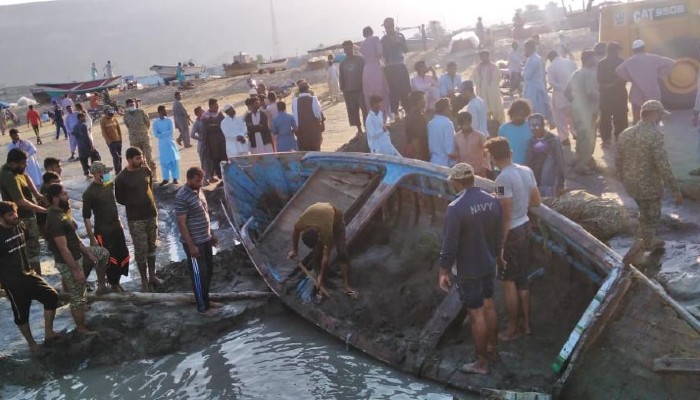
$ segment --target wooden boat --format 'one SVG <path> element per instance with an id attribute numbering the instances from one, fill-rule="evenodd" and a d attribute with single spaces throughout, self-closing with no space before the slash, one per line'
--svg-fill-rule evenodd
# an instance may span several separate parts
<path id="1" fill-rule="evenodd" d="M 117 76 L 110 78 L 106 78 L 88 81 L 60 83 L 36 83 L 37 87 L 31 90 L 32 96 L 41 104 L 50 103 L 52 98 L 56 98 L 61 97 L 65 94 L 84 94 L 108 90 L 117 87 L 121 81 L 122 76 Z"/>
<path id="2" fill-rule="evenodd" d="M 326 67 L 328 60 L 327 56 L 316 56 L 307 60 L 307 65 L 306 67 L 307 71 L 311 71 L 323 69 Z"/>
<path id="3" fill-rule="evenodd" d="M 177 79 L 177 66 L 153 65 L 148 69 L 158 74 L 165 82 L 169 82 Z M 198 77 L 205 72 L 206 67 L 201 65 L 195 65 L 183 64 L 182 66 L 184 78 L 193 78 Z"/>
<path id="4" fill-rule="evenodd" d="M 227 77 L 233 77 L 252 74 L 258 70 L 258 64 L 255 60 L 254 62 L 247 53 L 239 53 L 238 55 L 234 56 L 233 63 L 229 64 L 223 64 L 224 72 Z"/>
<path id="5" fill-rule="evenodd" d="M 268 73 L 272 74 L 278 71 L 282 71 L 286 70 L 288 58 L 280 58 L 282 59 L 277 59 L 267 62 L 261 63 L 258 71 L 260 73 Z"/>
<path id="6" fill-rule="evenodd" d="M 245 249 L 264 280 L 282 301 L 301 316 L 353 347 L 406 372 L 494 398 L 547 399 L 560 393 L 586 350 L 591 348 L 619 306 L 631 280 L 618 255 L 573 222 L 544 206 L 533 211 L 538 221 L 533 247 L 536 267 L 545 272 L 532 285 L 533 326 L 537 335 L 501 344 L 501 361 L 494 366 L 490 375 L 479 376 L 462 373 L 458 367 L 474 358 L 467 327 L 462 326 L 462 305 L 455 287 L 447 295 L 438 288 L 436 260 L 446 207 L 456 194 L 446 178 L 449 169 L 423 162 L 386 156 L 355 153 L 298 152 L 235 157 L 224 165 L 224 188 L 233 224 L 238 231 Z M 313 286 L 309 277 L 300 271 L 297 263 L 287 259 L 294 222 L 309 205 L 322 201 L 332 203 L 344 211 L 347 243 L 351 259 L 351 283 L 362 295 L 356 301 L 342 294 L 340 277 L 328 276 L 329 297 L 317 306 L 311 302 Z M 493 182 L 479 179 L 477 185 L 489 191 L 493 190 Z M 622 364 L 616 373 L 625 374 Z"/>

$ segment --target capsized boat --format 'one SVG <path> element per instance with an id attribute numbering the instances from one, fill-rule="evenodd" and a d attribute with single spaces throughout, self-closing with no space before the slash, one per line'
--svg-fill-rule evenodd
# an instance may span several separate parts
<path id="1" fill-rule="evenodd" d="M 158 74 L 165 82 L 169 82 L 177 79 L 177 66 L 153 65 L 148 69 Z M 183 75 L 187 78 L 193 78 L 198 77 L 204 73 L 207 66 L 199 65 L 182 64 Z"/>
<path id="2" fill-rule="evenodd" d="M 530 275 L 535 335 L 500 344 L 501 362 L 496 363 L 490 375 L 480 376 L 465 374 L 458 368 L 474 356 L 468 327 L 463 326 L 463 308 L 455 287 L 445 294 L 438 288 L 436 259 L 438 254 L 446 207 L 456 194 L 447 180 L 448 169 L 419 161 L 386 156 L 355 153 L 296 152 L 235 157 L 224 163 L 224 188 L 232 220 L 246 250 L 261 276 L 282 301 L 301 316 L 349 345 L 401 370 L 462 389 L 500 398 L 546 399 L 560 393 L 585 350 L 589 349 L 619 306 L 631 280 L 618 255 L 573 222 L 543 205 L 533 212 L 538 221 L 533 243 L 535 273 Z M 287 259 L 294 224 L 305 208 L 317 202 L 330 202 L 344 211 L 347 243 L 351 259 L 351 283 L 362 295 L 355 301 L 343 294 L 340 276 L 329 275 L 327 285 L 330 296 L 320 304 L 312 304 L 313 280 L 296 262 Z M 478 178 L 477 185 L 490 192 L 494 189 L 493 182 Z M 338 270 L 332 261 L 330 271 Z M 506 314 L 499 309 L 501 320 Z"/>
<path id="3" fill-rule="evenodd" d="M 84 94 L 109 90 L 117 87 L 121 82 L 121 76 L 114 76 L 116 77 L 106 78 L 88 81 L 60 83 L 36 83 L 37 87 L 31 90 L 33 97 L 40 103 L 50 103 L 52 98 L 56 98 L 61 97 L 65 94 Z"/>

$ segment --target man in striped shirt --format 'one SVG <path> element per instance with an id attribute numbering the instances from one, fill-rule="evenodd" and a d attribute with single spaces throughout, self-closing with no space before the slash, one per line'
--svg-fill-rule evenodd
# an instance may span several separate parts
<path id="1" fill-rule="evenodd" d="M 205 171 L 198 167 L 192 167 L 186 173 L 187 183 L 178 190 L 175 199 L 175 211 L 177 218 L 177 222 L 185 252 L 188 258 L 188 265 L 192 281 L 198 312 L 208 315 L 214 314 L 212 308 L 219 308 L 220 304 L 209 301 L 209 291 L 213 270 L 213 256 L 212 249 L 218 242 L 211 229 L 207 201 L 201 189 Z"/>

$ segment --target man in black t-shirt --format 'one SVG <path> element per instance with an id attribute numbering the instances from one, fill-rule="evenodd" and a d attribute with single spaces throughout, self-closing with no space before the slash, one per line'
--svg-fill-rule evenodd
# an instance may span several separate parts
<path id="1" fill-rule="evenodd" d="M 69 208 L 69 201 L 68 194 L 61 184 L 51 184 L 47 190 L 47 199 L 50 205 L 48 210 L 45 234 L 45 238 L 54 257 L 55 267 L 59 272 L 63 282 L 64 288 L 68 295 L 71 312 L 78 332 L 87 335 L 93 334 L 87 327 L 85 323 L 85 310 L 87 306 L 87 296 L 86 277 L 93 267 L 98 271 L 104 271 L 109 261 L 109 251 L 101 247 L 85 247 L 77 236 L 75 222 L 65 213 Z M 98 290 L 97 295 L 101 295 L 105 290 Z"/>
<path id="2" fill-rule="evenodd" d="M 0 192 L 3 201 L 11 201 L 17 205 L 19 217 L 26 228 L 25 237 L 30 264 L 32 268 L 37 274 L 41 275 L 40 262 L 39 228 L 36 217 L 36 213 L 46 213 L 46 209 L 37 204 L 43 198 L 25 172 L 27 165 L 27 155 L 24 151 L 17 149 L 11 149 L 7 155 L 7 163 L 0 168 Z"/>
<path id="3" fill-rule="evenodd" d="M 0 285 L 5 291 L 11 303 L 15 321 L 32 351 L 37 350 L 38 346 L 32 335 L 29 324 L 29 313 L 32 300 L 37 300 L 44 305 L 45 329 L 45 341 L 59 336 L 53 329 L 53 323 L 58 302 L 57 292 L 44 280 L 40 276 L 36 275 L 30 267 L 25 238 L 25 228 L 18 215 L 16 204 L 3 200 L 0 204 Z"/>
<path id="4" fill-rule="evenodd" d="M 150 285 L 158 286 L 163 282 L 155 275 L 156 265 L 156 242 L 158 235 L 157 210 L 152 188 L 154 176 L 150 169 L 145 165 L 143 153 L 139 148 L 131 147 L 125 151 L 127 166 L 118 174 L 115 180 L 115 195 L 117 203 L 125 206 L 129 230 L 134 246 L 134 253 L 142 284 L 142 291 L 146 292 L 150 291 Z"/>

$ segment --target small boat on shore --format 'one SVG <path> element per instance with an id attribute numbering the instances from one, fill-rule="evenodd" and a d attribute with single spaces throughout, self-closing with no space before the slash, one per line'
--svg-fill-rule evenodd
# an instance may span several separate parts
<path id="1" fill-rule="evenodd" d="M 46 104 L 50 103 L 52 99 L 61 97 L 65 94 L 84 94 L 109 90 L 117 87 L 121 82 L 122 76 L 117 76 L 110 78 L 106 78 L 88 81 L 60 83 L 36 83 L 36 88 L 30 90 L 36 101 L 41 104 Z"/>
<path id="2" fill-rule="evenodd" d="M 327 56 L 314 56 L 316 57 L 309 58 L 307 61 L 307 65 L 306 67 L 307 71 L 312 71 L 319 70 L 325 68 L 326 64 L 327 64 L 328 60 Z"/>
<path id="3" fill-rule="evenodd" d="M 303 153 L 297 152 L 231 158 L 224 168 L 225 193 L 234 225 L 248 254 L 264 280 L 282 301 L 301 316 L 352 346 L 401 370 L 465 390 L 488 395 L 533 394 L 530 398 L 547 399 L 560 393 L 583 355 L 605 331 L 607 323 L 617 311 L 632 279 L 617 254 L 573 222 L 543 205 L 534 211 L 538 221 L 532 245 L 538 274 L 533 274 L 532 301 L 535 336 L 501 344 L 502 361 L 496 364 L 490 375 L 478 376 L 462 373 L 459 367 L 474 357 L 467 327 L 462 326 L 464 316 L 459 296 L 454 287 L 447 295 L 438 289 L 436 260 L 447 205 L 456 194 L 447 180 L 448 169 L 423 162 L 386 156 L 352 153 Z M 340 277 L 331 272 L 326 286 L 332 294 L 319 305 L 312 304 L 313 279 L 301 272 L 298 264 L 287 259 L 294 222 L 308 206 L 320 201 L 333 203 L 345 213 L 346 239 L 351 259 L 351 283 L 362 295 L 356 301 L 342 294 Z M 617 370 L 617 378 L 627 378 L 630 386 L 640 377 Z M 493 182 L 479 179 L 476 184 L 488 191 L 494 190 Z M 664 345 L 661 340 L 648 346 L 656 351 Z M 686 326 L 687 338 L 698 335 Z M 680 384 L 671 386 L 682 392 L 687 389 Z M 630 363 L 639 363 L 636 353 Z M 578 375 L 586 376 L 589 371 L 578 371 Z M 502 293 L 497 289 L 497 304 Z"/>
<path id="4" fill-rule="evenodd" d="M 240 53 L 233 57 L 233 62 L 229 64 L 223 64 L 224 72 L 227 77 L 235 77 L 244 75 L 248 75 L 258 71 L 258 64 L 255 60 L 254 62 L 247 53 Z"/>
<path id="5" fill-rule="evenodd" d="M 153 65 L 148 69 L 158 74 L 162 78 L 165 83 L 170 82 L 177 79 L 177 66 Z M 205 66 L 190 64 L 184 64 L 184 62 L 182 66 L 184 78 L 196 78 L 203 74 L 206 68 Z"/>
<path id="6" fill-rule="evenodd" d="M 282 71 L 286 70 L 288 58 L 280 58 L 282 59 L 271 60 L 271 61 L 260 64 L 258 72 L 261 73 L 268 73 L 272 74 L 278 71 Z"/>

